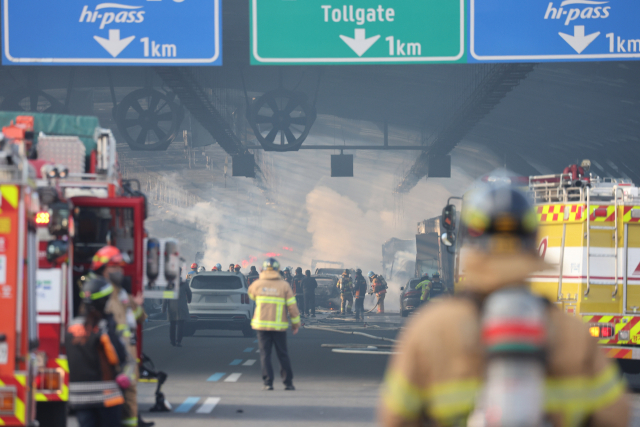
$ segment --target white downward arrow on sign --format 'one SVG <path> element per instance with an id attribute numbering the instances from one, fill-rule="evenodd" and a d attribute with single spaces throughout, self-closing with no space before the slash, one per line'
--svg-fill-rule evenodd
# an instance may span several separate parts
<path id="1" fill-rule="evenodd" d="M 109 30 L 109 39 L 101 38 L 103 37 L 94 36 L 94 39 L 110 54 L 115 58 L 135 39 L 135 36 L 131 36 L 124 39 L 120 39 L 120 30 L 114 29 Z"/>
<path id="2" fill-rule="evenodd" d="M 600 34 L 600 32 L 593 33 L 589 35 L 585 36 L 585 26 L 574 26 L 574 36 L 568 34 L 562 33 L 558 34 L 579 54 L 591 44 Z"/>
<path id="3" fill-rule="evenodd" d="M 355 29 L 355 33 L 354 38 L 352 38 L 342 35 L 339 37 L 360 57 L 380 38 L 380 34 L 366 39 L 365 29 Z"/>

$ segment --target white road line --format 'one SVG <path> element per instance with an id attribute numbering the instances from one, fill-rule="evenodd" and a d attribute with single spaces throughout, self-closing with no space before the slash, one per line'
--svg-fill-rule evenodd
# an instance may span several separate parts
<path id="1" fill-rule="evenodd" d="M 232 373 L 223 381 L 226 382 L 237 382 L 239 378 L 240 378 L 242 374 L 240 373 Z"/>
<path id="2" fill-rule="evenodd" d="M 166 326 L 170 323 L 165 323 L 160 325 L 159 325 L 143 329 L 143 333 L 144 332 L 152 330 L 165 326 Z"/>
<path id="3" fill-rule="evenodd" d="M 256 360 L 252 359 L 247 360 L 244 364 L 243 362 L 243 366 L 253 366 L 256 362 Z"/>
<path id="4" fill-rule="evenodd" d="M 221 398 L 217 397 L 208 397 L 204 402 L 196 412 L 196 413 L 201 414 L 207 414 L 211 413 L 218 403 L 220 402 Z"/>

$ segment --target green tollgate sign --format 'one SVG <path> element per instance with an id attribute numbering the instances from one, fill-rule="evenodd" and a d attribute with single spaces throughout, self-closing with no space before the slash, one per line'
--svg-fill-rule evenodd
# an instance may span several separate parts
<path id="1" fill-rule="evenodd" d="M 251 64 L 279 65 L 292 64 L 331 64 L 465 62 L 465 36 L 464 32 L 465 0 L 251 0 Z"/>

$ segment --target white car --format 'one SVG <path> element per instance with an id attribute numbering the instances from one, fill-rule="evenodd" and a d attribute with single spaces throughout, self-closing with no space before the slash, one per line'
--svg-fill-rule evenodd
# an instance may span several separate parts
<path id="1" fill-rule="evenodd" d="M 256 304 L 248 297 L 248 284 L 244 275 L 238 273 L 224 272 L 203 272 L 193 276 L 188 283 L 192 293 L 192 299 L 189 306 L 190 319 L 185 324 L 185 335 L 190 336 L 194 334 L 196 330 L 208 329 L 235 330 L 241 331 L 247 338 L 255 335 L 250 325 L 254 310 Z"/>

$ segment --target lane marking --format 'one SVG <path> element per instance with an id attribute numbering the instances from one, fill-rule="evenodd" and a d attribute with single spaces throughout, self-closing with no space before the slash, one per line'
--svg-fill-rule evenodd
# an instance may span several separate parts
<path id="1" fill-rule="evenodd" d="M 253 350 L 252 346 L 251 348 L 247 348 L 243 351 L 246 353 L 249 353 L 253 351 Z"/>
<path id="2" fill-rule="evenodd" d="M 218 381 L 226 375 L 226 373 L 215 373 L 208 378 L 207 381 L 214 382 Z"/>
<path id="3" fill-rule="evenodd" d="M 165 323 L 163 324 L 151 327 L 144 329 L 143 328 L 143 332 L 149 331 L 152 330 L 165 326 L 166 326 L 170 323 Z"/>
<path id="4" fill-rule="evenodd" d="M 242 374 L 240 373 L 232 373 L 223 381 L 226 382 L 237 382 L 239 378 L 240 378 Z"/>
<path id="5" fill-rule="evenodd" d="M 201 397 L 188 397 L 183 403 L 176 408 L 174 412 L 179 413 L 186 413 L 190 411 L 199 401 Z"/>
<path id="6" fill-rule="evenodd" d="M 211 413 L 218 403 L 220 402 L 221 398 L 217 397 L 210 397 L 205 400 L 203 404 L 196 412 L 196 413 L 201 414 L 207 414 Z"/>
<path id="7" fill-rule="evenodd" d="M 252 359 L 247 360 L 244 364 L 243 362 L 243 366 L 253 366 L 256 362 L 256 360 Z"/>
<path id="8" fill-rule="evenodd" d="M 234 366 L 238 365 L 242 363 L 242 359 L 237 359 L 233 360 L 230 364 L 230 366 Z"/>

